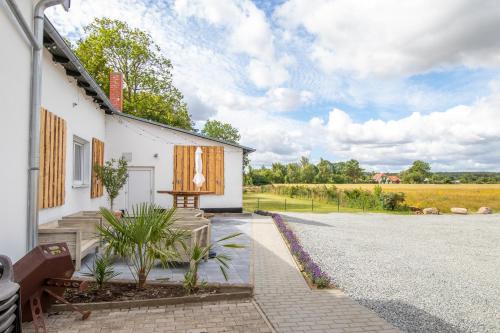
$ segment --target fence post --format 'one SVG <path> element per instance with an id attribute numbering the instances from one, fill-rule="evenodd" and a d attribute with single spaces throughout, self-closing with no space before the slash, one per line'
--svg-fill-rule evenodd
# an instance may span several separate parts
<path id="1" fill-rule="evenodd" d="M 285 197 L 284 208 L 285 212 L 287 209 L 287 202 Z"/>
<path id="2" fill-rule="evenodd" d="M 257 208 L 259 211 L 260 207 L 260 198 L 258 198 L 257 201 Z"/>
<path id="3" fill-rule="evenodd" d="M 314 206 L 313 199 L 311 201 L 311 210 L 313 211 L 314 210 Z"/>
<path id="4" fill-rule="evenodd" d="M 340 212 L 340 193 L 342 192 L 337 192 L 337 200 L 338 212 Z"/>

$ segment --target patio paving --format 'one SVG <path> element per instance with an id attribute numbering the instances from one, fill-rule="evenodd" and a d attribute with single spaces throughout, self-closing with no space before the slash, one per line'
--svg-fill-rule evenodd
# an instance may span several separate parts
<path id="1" fill-rule="evenodd" d="M 277 332 L 399 332 L 394 327 L 381 318 L 374 312 L 356 302 L 339 290 L 311 290 L 300 273 L 291 255 L 273 221 L 268 217 L 255 217 L 253 221 L 254 253 L 254 270 L 255 298 Z"/>
<path id="2" fill-rule="evenodd" d="M 47 331 L 52 333 L 98 333 L 102 332 L 121 333 L 128 333 L 132 332 L 145 333 L 153 332 L 158 333 L 174 332 L 185 333 L 240 332 L 257 333 L 272 332 L 256 308 L 253 302 L 248 301 L 227 301 L 165 306 L 159 307 L 148 307 L 118 310 L 104 310 L 94 311 L 88 320 L 82 321 L 76 314 L 69 312 L 64 312 L 60 314 L 49 316 L 46 320 Z M 24 323 L 23 332 L 30 333 L 35 332 L 31 323 Z"/>
<path id="3" fill-rule="evenodd" d="M 219 283 L 247 284 L 250 283 L 250 269 L 252 253 L 251 228 L 251 223 L 245 220 L 220 217 L 212 219 L 212 242 L 230 234 L 239 232 L 243 234 L 229 241 L 232 243 L 237 243 L 245 246 L 245 248 L 239 249 L 235 249 L 220 247 L 215 248 L 217 253 L 223 253 L 228 255 L 232 258 L 228 272 L 229 278 L 226 282 L 215 260 L 209 260 L 200 264 L 199 273 L 201 279 L 208 282 Z M 148 280 L 182 281 L 188 268 L 188 264 L 171 267 L 166 269 L 159 265 L 153 268 L 148 276 Z M 116 279 L 134 279 L 126 263 L 122 261 L 116 261 L 114 264 L 115 271 L 121 273 Z M 82 262 L 82 267 L 80 271 L 75 273 L 74 277 L 81 277 L 82 274 L 89 271 L 87 266 L 91 267 L 96 255 L 88 255 Z"/>

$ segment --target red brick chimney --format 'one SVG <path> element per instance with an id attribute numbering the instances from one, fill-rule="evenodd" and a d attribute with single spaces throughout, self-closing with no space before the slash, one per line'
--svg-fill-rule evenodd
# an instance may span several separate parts
<path id="1" fill-rule="evenodd" d="M 118 72 L 111 72 L 110 75 L 109 98 L 113 106 L 119 111 L 123 111 L 123 74 Z"/>

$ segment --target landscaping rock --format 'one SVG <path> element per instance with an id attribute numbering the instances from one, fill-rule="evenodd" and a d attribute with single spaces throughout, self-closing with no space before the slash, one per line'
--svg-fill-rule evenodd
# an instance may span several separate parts
<path id="1" fill-rule="evenodd" d="M 489 207 L 480 207 L 477 212 L 479 214 L 492 214 L 493 212 L 491 208 Z"/>
<path id="2" fill-rule="evenodd" d="M 467 208 L 464 208 L 454 207 L 450 209 L 451 213 L 455 214 L 459 214 L 466 215 L 468 212 Z"/>
<path id="3" fill-rule="evenodd" d="M 433 207 L 429 207 L 431 208 L 424 208 L 423 210 L 423 214 L 428 215 L 438 215 L 440 213 L 438 208 Z"/>

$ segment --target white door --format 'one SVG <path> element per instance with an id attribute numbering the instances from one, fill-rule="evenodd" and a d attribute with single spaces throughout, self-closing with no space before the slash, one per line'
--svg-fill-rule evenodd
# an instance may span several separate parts
<path id="1" fill-rule="evenodd" d="M 154 187 L 153 174 L 153 168 L 145 167 L 128 167 L 128 179 L 117 200 L 118 208 L 127 210 L 131 213 L 134 206 L 138 204 L 146 202 L 151 203 L 154 201 L 153 191 Z"/>

